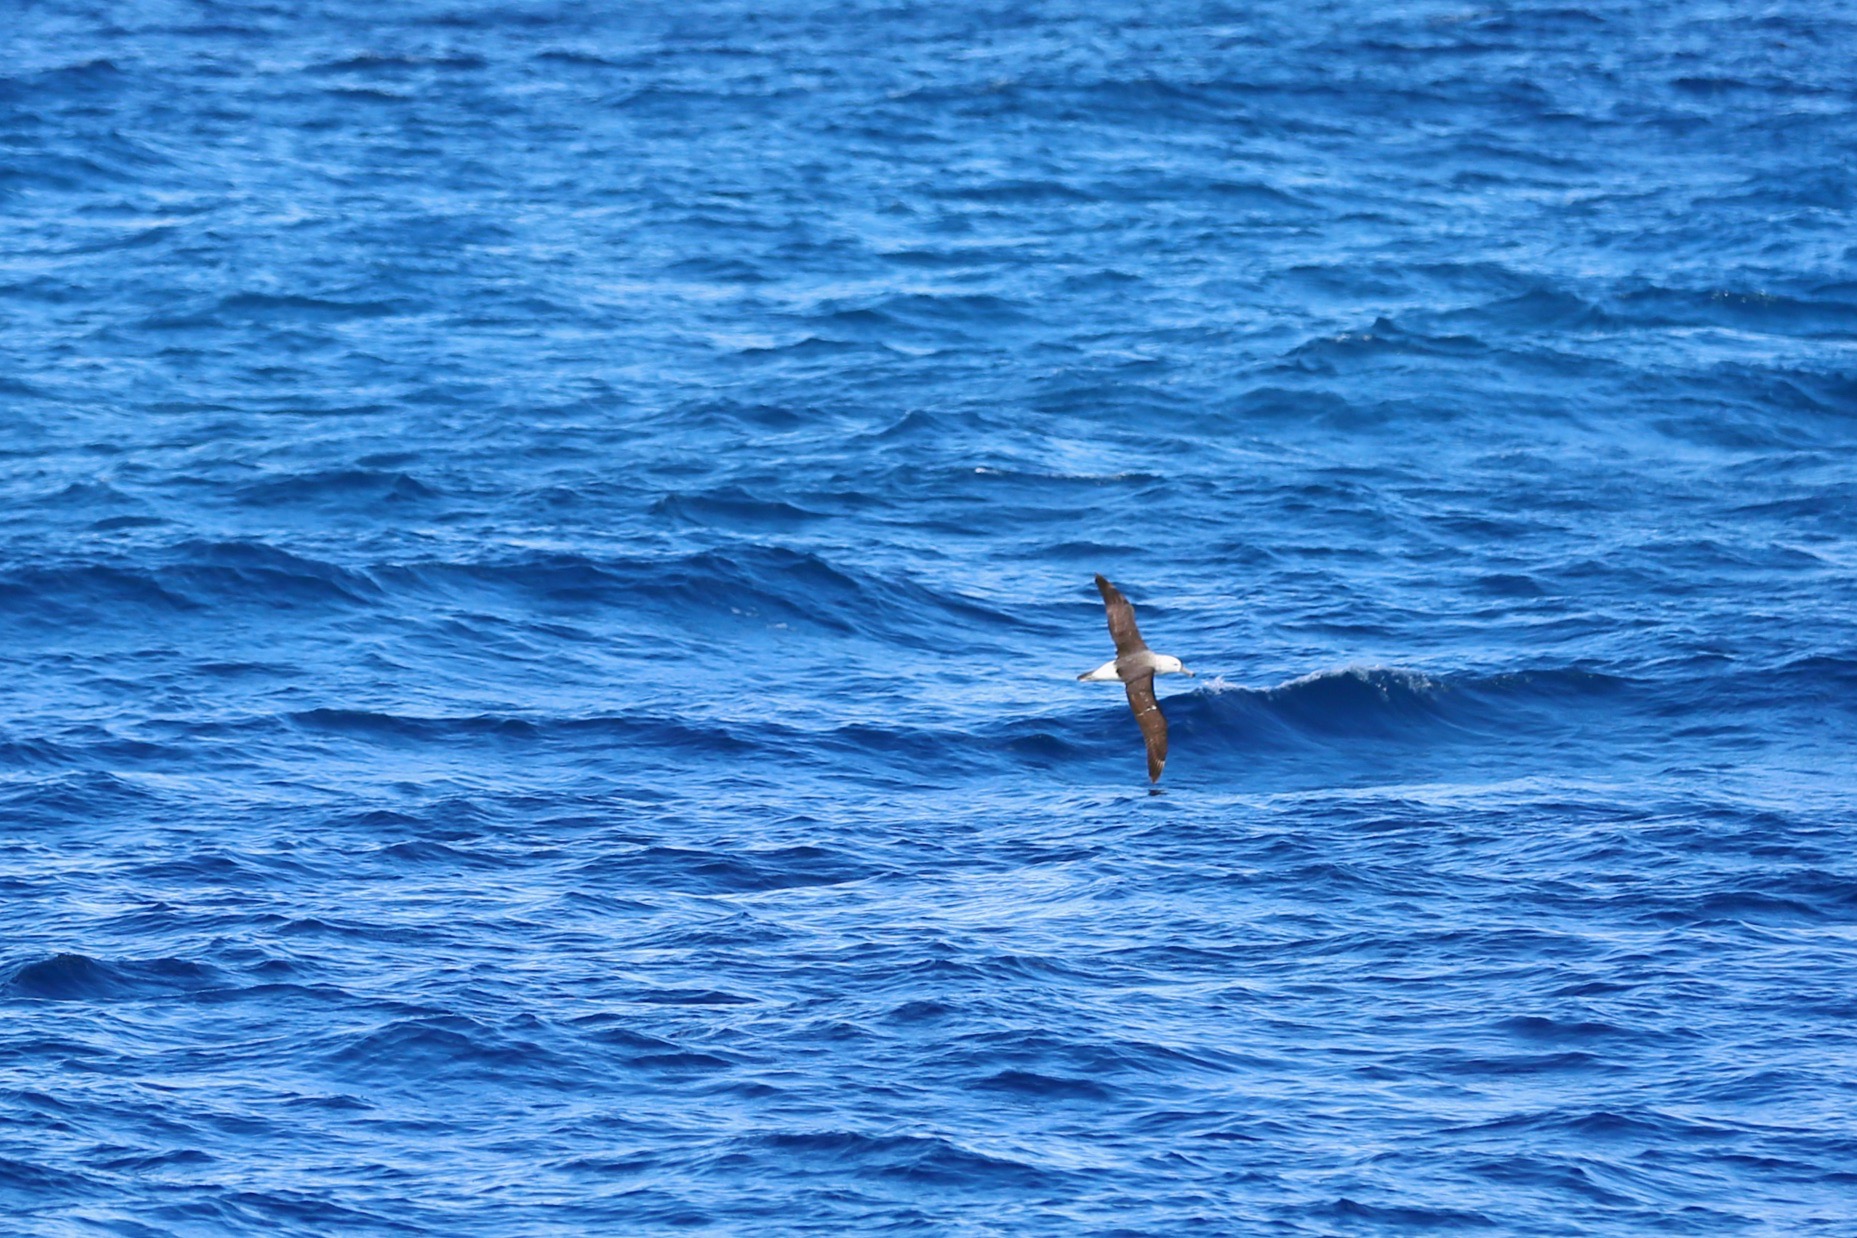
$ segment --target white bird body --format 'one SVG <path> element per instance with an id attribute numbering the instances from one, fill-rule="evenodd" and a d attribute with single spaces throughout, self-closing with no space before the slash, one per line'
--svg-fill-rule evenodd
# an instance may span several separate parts
<path id="1" fill-rule="evenodd" d="M 1094 682 L 1128 682 L 1152 675 L 1175 673 L 1191 675 L 1178 658 L 1143 649 L 1134 654 L 1109 661 L 1091 671 L 1079 676 L 1080 680 Z"/>

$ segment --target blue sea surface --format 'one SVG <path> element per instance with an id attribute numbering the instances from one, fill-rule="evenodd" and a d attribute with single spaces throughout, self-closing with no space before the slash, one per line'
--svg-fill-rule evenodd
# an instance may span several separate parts
<path id="1" fill-rule="evenodd" d="M 1857 7 L 1845 0 L 1143 3 L 466 0 L 13 0 L 0 15 L 0 1232 L 10 1235 L 1052 1234 L 1857 1234 Z M 1093 572 L 1125 589 L 1151 644 L 1199 673 L 1159 681 L 1173 750 L 1156 795 L 1123 692 L 1075 679 L 1113 654 Z"/>

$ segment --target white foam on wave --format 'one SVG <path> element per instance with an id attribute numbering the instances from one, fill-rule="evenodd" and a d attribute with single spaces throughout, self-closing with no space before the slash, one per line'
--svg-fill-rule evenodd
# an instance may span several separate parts
<path id="1" fill-rule="evenodd" d="M 1384 693 L 1393 685 L 1418 693 L 1429 693 L 1448 689 L 1448 681 L 1420 672 L 1389 666 L 1360 664 L 1311 672 L 1266 688 L 1262 688 L 1231 682 L 1221 674 L 1203 681 L 1203 690 L 1210 693 L 1244 692 L 1251 693 L 1282 693 L 1337 680 L 1352 679 L 1375 688 Z"/>

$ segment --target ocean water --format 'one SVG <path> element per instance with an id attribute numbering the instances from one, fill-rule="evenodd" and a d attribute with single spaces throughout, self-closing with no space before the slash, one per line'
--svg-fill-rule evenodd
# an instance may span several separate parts
<path id="1" fill-rule="evenodd" d="M 6 1235 L 1857 1233 L 1857 10 L 1846 2 L 950 3 L 13 0 L 0 17 L 0 1223 Z M 1150 642 L 1199 672 L 1160 683 L 1173 754 L 1155 795 L 1122 693 L 1074 678 L 1111 655 L 1094 572 L 1128 592 Z"/>

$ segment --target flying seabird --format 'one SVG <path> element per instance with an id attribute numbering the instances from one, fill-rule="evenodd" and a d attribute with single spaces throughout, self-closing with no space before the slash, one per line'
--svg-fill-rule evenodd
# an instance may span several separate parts
<path id="1" fill-rule="evenodd" d="M 1099 573 L 1094 578 L 1106 606 L 1108 625 L 1118 653 L 1115 659 L 1077 677 L 1082 681 L 1118 681 L 1125 685 L 1128 701 L 1144 736 L 1151 782 L 1157 782 L 1168 756 L 1167 724 L 1154 695 L 1153 681 L 1156 674 L 1177 673 L 1193 676 L 1176 657 L 1151 652 L 1137 629 L 1132 606 L 1116 587 Z"/>

